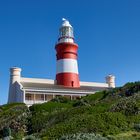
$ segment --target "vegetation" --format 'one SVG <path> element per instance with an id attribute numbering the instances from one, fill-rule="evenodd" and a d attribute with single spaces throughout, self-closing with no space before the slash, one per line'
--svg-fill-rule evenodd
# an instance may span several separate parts
<path id="1" fill-rule="evenodd" d="M 105 138 L 98 134 L 97 135 L 93 133 L 77 133 L 79 134 L 75 134 L 64 136 L 61 137 L 60 140 L 107 140 L 109 139 Z"/>
<path id="2" fill-rule="evenodd" d="M 19 140 L 23 138 L 27 140 L 41 139 L 46 140 L 67 140 L 71 139 L 76 140 L 80 140 L 84 139 L 91 140 L 89 139 L 98 140 L 135 140 L 140 139 L 140 82 L 133 83 L 128 83 L 121 87 L 100 92 L 98 92 L 95 94 L 86 96 L 76 100 L 71 101 L 63 97 L 58 97 L 47 103 L 41 104 L 36 104 L 27 109 L 26 104 L 12 104 L 4 105 L 0 107 L 0 138 L 11 135 L 14 139 Z"/>
<path id="3" fill-rule="evenodd" d="M 25 104 L 17 103 L 15 104 L 10 104 L 1 106 L 0 109 L 1 110 L 0 113 L 0 137 L 5 137 L 11 135 L 12 132 L 12 136 L 16 138 L 20 133 L 21 138 L 22 137 L 26 134 L 27 130 L 27 122 L 28 124 L 27 120 L 29 112 L 29 110 L 26 106 Z"/>

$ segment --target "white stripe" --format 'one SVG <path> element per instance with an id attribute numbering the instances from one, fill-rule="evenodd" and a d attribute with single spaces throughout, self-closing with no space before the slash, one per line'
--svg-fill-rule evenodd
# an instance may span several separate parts
<path id="1" fill-rule="evenodd" d="M 73 59 L 59 59 L 61 60 L 57 60 L 57 74 L 60 73 L 66 73 L 64 72 L 74 73 L 78 74 L 78 69 L 77 60 Z"/>
<path id="2" fill-rule="evenodd" d="M 71 38 L 62 38 L 57 42 L 61 43 L 66 42 L 74 43 L 74 40 Z"/>

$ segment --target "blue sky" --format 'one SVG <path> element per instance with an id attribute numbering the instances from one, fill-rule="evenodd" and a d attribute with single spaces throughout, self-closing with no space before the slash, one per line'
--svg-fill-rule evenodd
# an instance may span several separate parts
<path id="1" fill-rule="evenodd" d="M 22 68 L 22 76 L 27 77 L 46 78 L 55 79 L 56 64 L 55 51 L 54 47 L 58 36 L 58 30 L 61 24 L 62 17 L 67 18 L 74 27 L 75 39 L 79 46 L 78 54 L 79 54 L 78 62 L 79 66 L 80 80 L 85 81 L 103 82 L 105 81 L 104 77 L 110 73 L 116 75 L 116 82 L 117 86 L 121 86 L 127 82 L 140 80 L 140 4 L 140 0 L 73 0 L 69 1 L 63 0 L 12 0 L 0 0 L 0 104 L 7 103 L 9 80 L 9 68 L 13 66 L 17 66 Z"/>

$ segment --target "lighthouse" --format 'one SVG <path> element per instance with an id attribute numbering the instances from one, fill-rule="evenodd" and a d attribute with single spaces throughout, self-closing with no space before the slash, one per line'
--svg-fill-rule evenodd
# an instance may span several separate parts
<path id="1" fill-rule="evenodd" d="M 58 96 L 63 96 L 69 99 L 75 99 L 80 98 L 83 96 L 90 95 L 95 93 L 101 91 L 112 88 L 115 88 L 115 76 L 113 75 L 108 75 L 106 78 L 106 83 L 102 83 L 83 81 L 79 81 L 79 75 L 78 70 L 77 57 L 78 45 L 74 42 L 73 28 L 69 22 L 69 21 L 65 19 L 64 18 L 61 26 L 59 30 L 59 35 L 58 40 L 55 46 L 57 62 L 56 71 L 56 76 L 55 80 L 53 79 L 22 77 L 21 72 L 22 69 L 17 67 L 12 67 L 10 70 L 10 75 L 9 94 L 8 103 L 13 103 L 17 102 L 20 103 L 24 103 L 28 106 L 35 104 L 47 102 L 53 99 Z"/>
<path id="2" fill-rule="evenodd" d="M 71 25 L 68 20 L 62 18 L 63 22 L 59 30 L 59 36 L 58 41 L 55 47 L 56 51 L 57 64 L 56 69 L 56 84 L 58 85 L 62 85 L 66 87 L 73 87 L 77 88 L 80 87 L 79 76 L 78 69 L 77 58 L 77 54 L 78 46 L 74 41 L 73 27 Z"/>

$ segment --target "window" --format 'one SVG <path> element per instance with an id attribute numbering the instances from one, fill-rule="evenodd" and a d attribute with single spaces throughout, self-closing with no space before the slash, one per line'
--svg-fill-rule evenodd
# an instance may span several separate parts
<path id="1" fill-rule="evenodd" d="M 44 94 L 41 94 L 41 100 L 44 100 Z"/>
<path id="2" fill-rule="evenodd" d="M 32 95 L 30 94 L 26 94 L 25 99 L 28 100 L 32 100 Z"/>
<path id="3" fill-rule="evenodd" d="M 70 27 L 69 27 L 65 26 L 67 27 L 62 27 L 60 30 L 60 37 L 73 37 L 73 29 Z"/>
<path id="4" fill-rule="evenodd" d="M 74 81 L 71 82 L 72 87 L 74 87 Z"/>

